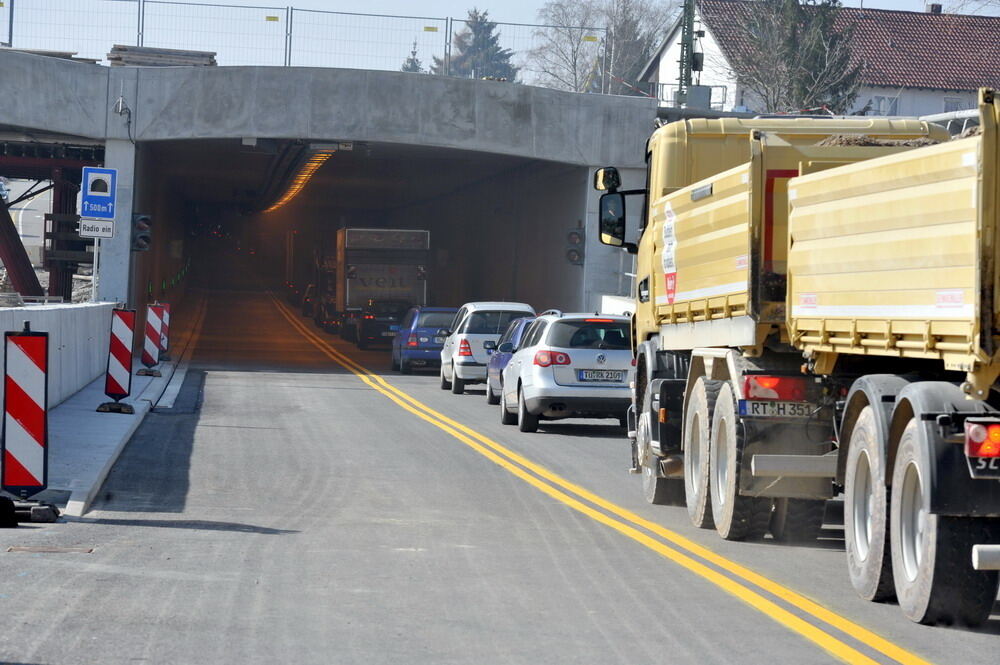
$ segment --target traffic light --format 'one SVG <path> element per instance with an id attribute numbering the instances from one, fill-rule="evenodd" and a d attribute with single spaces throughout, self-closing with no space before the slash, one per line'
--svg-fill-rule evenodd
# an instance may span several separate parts
<path id="1" fill-rule="evenodd" d="M 137 252 L 142 251 L 149 251 L 152 239 L 152 226 L 150 214 L 132 214 L 131 244 L 131 251 Z"/>
<path id="2" fill-rule="evenodd" d="M 581 227 L 576 227 L 569 230 L 566 234 L 566 248 L 565 255 L 567 260 L 574 265 L 583 265 L 584 261 L 584 254 L 585 240 L 584 229 Z"/>

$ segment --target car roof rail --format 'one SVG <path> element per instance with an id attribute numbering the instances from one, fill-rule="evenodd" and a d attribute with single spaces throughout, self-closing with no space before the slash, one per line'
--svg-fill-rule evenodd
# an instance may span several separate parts
<path id="1" fill-rule="evenodd" d="M 540 314 L 538 316 L 552 315 L 560 317 L 563 316 L 563 312 L 557 309 L 549 309 L 544 311 Z"/>

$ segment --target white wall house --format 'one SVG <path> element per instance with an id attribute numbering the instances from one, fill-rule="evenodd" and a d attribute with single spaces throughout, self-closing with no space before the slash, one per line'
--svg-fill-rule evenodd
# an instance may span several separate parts
<path id="1" fill-rule="evenodd" d="M 978 87 L 1000 87 L 1000 59 L 996 55 L 1000 34 L 1000 17 L 943 14 L 939 5 L 930 5 L 927 13 L 851 8 L 842 8 L 841 19 L 853 26 L 855 37 L 854 46 L 858 59 L 863 63 L 862 84 L 851 112 L 872 115 L 918 116 L 972 108 L 976 105 Z M 741 28 L 754 6 L 754 0 L 696 0 L 695 51 L 704 53 L 703 71 L 694 73 L 694 84 L 711 87 L 711 106 L 714 110 L 763 112 L 753 94 L 741 87 L 729 64 L 742 43 Z M 680 23 L 679 19 L 640 76 L 660 99 L 663 106 L 674 106 L 680 70 Z"/>

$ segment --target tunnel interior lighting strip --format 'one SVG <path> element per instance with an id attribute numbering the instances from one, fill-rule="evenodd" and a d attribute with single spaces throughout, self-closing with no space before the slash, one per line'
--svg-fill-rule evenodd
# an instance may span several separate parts
<path id="1" fill-rule="evenodd" d="M 332 155 L 336 150 L 323 150 L 312 153 L 294 177 L 284 194 L 272 205 L 263 211 L 266 213 L 270 213 L 284 206 L 297 196 L 304 188 L 316 172 Z"/>

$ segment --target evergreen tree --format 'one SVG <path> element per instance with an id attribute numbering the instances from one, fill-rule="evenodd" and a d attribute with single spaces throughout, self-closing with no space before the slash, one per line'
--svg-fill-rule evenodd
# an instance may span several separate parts
<path id="1" fill-rule="evenodd" d="M 421 61 L 417 57 L 417 43 L 414 39 L 410 55 L 404 62 L 400 69 L 401 72 L 424 73 L 424 69 Z"/>
<path id="2" fill-rule="evenodd" d="M 514 51 L 500 47 L 496 23 L 489 20 L 488 11 L 474 8 L 469 11 L 464 28 L 454 35 L 451 55 L 450 66 L 443 59 L 434 57 L 430 72 L 434 74 L 446 74 L 466 78 L 493 78 L 514 81 L 519 69 L 510 62 Z"/>

